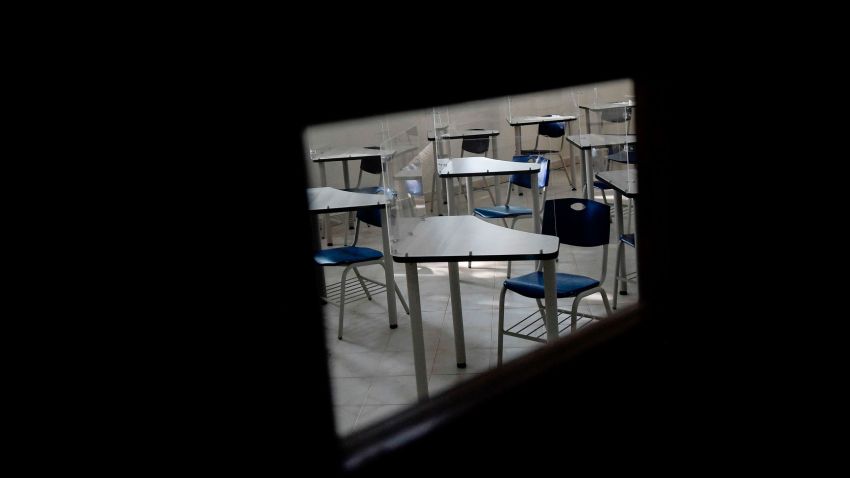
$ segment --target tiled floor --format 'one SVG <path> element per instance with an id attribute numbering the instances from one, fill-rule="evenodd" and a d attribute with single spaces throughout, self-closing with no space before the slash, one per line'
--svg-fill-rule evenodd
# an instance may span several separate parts
<path id="1" fill-rule="evenodd" d="M 386 309 L 387 294 L 380 294 L 371 301 L 366 300 L 345 305 L 343 340 L 337 340 L 338 307 L 324 305 L 330 371 L 338 433 L 345 434 L 396 412 L 416 402 L 416 393 L 409 317 L 398 303 L 398 329 L 389 329 Z M 467 368 L 459 370 L 456 365 L 446 263 L 420 264 L 419 272 L 429 392 L 432 396 L 444 389 L 496 366 L 498 299 L 508 264 L 500 262 L 477 262 L 470 268 L 461 263 L 460 272 Z M 601 270 L 601 247 L 591 250 L 561 245 L 557 270 L 599 277 Z M 512 324 L 537 309 L 534 301 L 509 292 L 506 297 L 506 324 Z M 578 197 L 578 191 L 571 191 L 561 169 L 552 171 L 547 198 Z M 511 337 L 505 337 L 504 359 L 509 360 L 541 344 Z M 609 300 L 613 300 L 613 283 L 616 248 L 616 226 L 612 223 L 607 276 L 604 284 Z M 581 300 L 580 311 L 604 317 L 604 309 L 599 293 Z M 380 229 L 367 228 L 361 232 L 359 244 L 381 250 Z M 383 282 L 383 270 L 374 264 L 360 269 L 364 275 Z M 513 262 L 512 276 L 532 271 L 534 262 Z M 619 308 L 637 302 L 636 287 L 631 286 L 629 295 L 619 297 Z M 406 298 L 407 292 L 403 267 L 396 264 L 395 278 Z M 342 268 L 325 269 L 328 284 L 339 280 Z M 626 248 L 628 270 L 634 270 L 635 260 L 634 249 Z M 485 191 L 476 194 L 476 205 L 490 202 Z M 529 231 L 531 220 L 518 222 L 518 229 Z M 561 299 L 558 307 L 569 308 L 572 299 Z M 517 200 L 529 202 L 528 195 L 520 198 L 514 195 L 512 205 Z M 609 190 L 607 198 L 613 209 L 613 195 Z M 597 189 L 597 201 L 603 198 Z"/>

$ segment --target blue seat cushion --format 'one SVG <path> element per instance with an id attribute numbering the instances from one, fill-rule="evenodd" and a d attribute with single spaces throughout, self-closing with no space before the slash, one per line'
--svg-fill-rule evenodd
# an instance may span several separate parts
<path id="1" fill-rule="evenodd" d="M 314 255 L 314 259 L 317 264 L 324 266 L 345 265 L 362 262 L 376 260 L 384 257 L 381 252 L 374 249 L 361 247 L 351 246 L 321 250 Z"/>
<path id="2" fill-rule="evenodd" d="M 633 247 L 635 247 L 635 236 L 634 232 L 629 234 L 624 234 L 620 236 L 620 241 L 621 241 Z"/>
<path id="3" fill-rule="evenodd" d="M 535 272 L 514 278 L 508 279 L 504 282 L 504 287 L 521 295 L 532 298 L 544 298 L 544 281 L 542 272 Z M 558 298 L 573 297 L 586 290 L 600 285 L 599 281 L 585 276 L 576 275 L 564 273 L 556 273 L 556 289 Z"/>
<path id="4" fill-rule="evenodd" d="M 505 218 L 532 215 L 532 209 L 528 208 L 507 206 L 496 206 L 494 207 L 475 208 L 474 215 L 485 218 Z"/>

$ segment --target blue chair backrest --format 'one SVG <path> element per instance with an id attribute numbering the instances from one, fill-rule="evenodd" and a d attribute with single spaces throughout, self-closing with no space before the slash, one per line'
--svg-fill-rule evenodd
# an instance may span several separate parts
<path id="1" fill-rule="evenodd" d="M 361 160 L 360 169 L 369 173 L 374 174 L 382 174 L 381 158 L 377 157 L 372 157 Z M 378 150 L 381 148 L 378 146 L 367 146 L 363 149 L 369 149 Z"/>
<path id="2" fill-rule="evenodd" d="M 572 198 L 547 200 L 544 207 L 542 234 L 558 236 L 560 243 L 584 247 L 593 247 L 608 244 L 610 237 L 610 207 L 602 203 L 586 199 Z"/>
<path id="3" fill-rule="evenodd" d="M 538 127 L 538 134 L 549 137 L 560 137 L 564 135 L 565 129 L 565 122 L 552 122 L 550 123 L 540 123 Z"/>
<path id="4" fill-rule="evenodd" d="M 381 158 L 377 157 L 372 157 L 361 160 L 360 169 L 366 172 L 373 174 L 382 174 Z"/>
<path id="5" fill-rule="evenodd" d="M 374 208 L 367 209 L 359 209 L 356 215 L 357 219 L 368 224 L 372 226 L 378 227 L 382 227 L 382 220 L 384 213 L 384 209 Z"/>
<path id="6" fill-rule="evenodd" d="M 549 172 L 549 160 L 542 157 L 543 156 L 529 155 L 522 155 L 511 158 L 513 162 L 527 163 L 531 162 L 540 164 L 540 171 L 538 174 L 538 187 L 542 189 L 548 186 Z M 510 181 L 512 184 L 526 188 L 531 189 L 531 175 L 523 174 L 518 174 L 510 176 Z"/>
<path id="7" fill-rule="evenodd" d="M 489 137 L 485 137 L 483 138 L 475 138 L 463 139 L 462 142 L 461 149 L 465 151 L 476 154 L 481 154 L 485 152 L 489 149 Z M 482 130 L 484 129 L 478 128 L 470 128 L 470 130 Z"/>
<path id="8" fill-rule="evenodd" d="M 630 120 L 632 111 L 631 112 L 631 108 L 616 108 L 612 109 L 602 110 L 601 115 L 601 120 L 607 122 L 617 123 L 621 123 Z"/>

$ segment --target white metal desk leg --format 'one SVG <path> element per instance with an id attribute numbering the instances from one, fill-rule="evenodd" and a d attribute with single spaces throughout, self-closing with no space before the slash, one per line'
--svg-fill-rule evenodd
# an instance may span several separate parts
<path id="1" fill-rule="evenodd" d="M 521 155 L 521 126 L 519 125 L 515 125 L 514 127 L 515 145 L 515 155 Z"/>
<path id="2" fill-rule="evenodd" d="M 530 183 L 531 181 L 532 191 L 533 219 L 534 233 L 540 233 L 541 231 L 540 204 L 538 178 L 538 172 L 531 175 Z"/>
<path id="3" fill-rule="evenodd" d="M 639 249 L 639 237 L 638 232 L 636 224 L 633 229 L 634 234 L 635 248 L 634 246 L 636 257 Z M 634 209 L 634 213 L 636 218 L 640 210 L 638 206 L 639 198 L 634 198 L 633 201 L 632 206 Z M 639 279 L 639 262 L 636 258 L 635 265 L 635 274 Z M 640 283 L 638 280 L 638 293 L 640 293 Z"/>
<path id="4" fill-rule="evenodd" d="M 428 398 L 428 391 L 423 332 L 421 305 L 420 298 L 417 265 L 416 263 L 406 263 L 405 266 L 410 313 L 412 338 L 414 361 L 414 368 L 416 380 L 418 399 L 423 400 Z"/>
<path id="5" fill-rule="evenodd" d="M 442 180 L 439 176 L 437 140 L 435 139 L 432 144 L 433 148 L 433 155 L 434 171 L 432 187 L 432 211 L 434 211 L 436 206 L 436 211 L 437 215 L 442 215 L 442 199 L 443 197 Z"/>
<path id="6" fill-rule="evenodd" d="M 313 246 L 317 251 L 321 249 L 321 242 L 319 230 L 319 221 L 321 220 L 317 215 L 313 214 L 311 217 L 311 225 L 313 229 L 314 238 L 313 242 Z M 324 293 L 326 288 L 326 283 L 324 271 L 324 267 L 318 267 L 319 271 L 317 275 L 317 286 L 318 290 Z"/>
<path id="7" fill-rule="evenodd" d="M 616 190 L 614 192 L 615 210 L 618 244 L 618 251 L 619 249 L 619 243 L 620 239 L 624 233 L 623 224 L 622 194 Z M 620 270 L 615 272 L 615 281 L 618 274 L 619 275 L 625 277 L 626 273 L 626 269 L 625 260 L 620 260 Z M 620 290 L 619 294 L 623 295 L 627 295 L 627 281 L 623 281 L 622 289 Z"/>
<path id="8" fill-rule="evenodd" d="M 457 214 L 455 200 L 454 186 L 453 183 L 454 179 L 450 177 L 449 178 L 445 178 L 448 203 L 448 211 L 447 215 L 451 216 Z"/>
<path id="9" fill-rule="evenodd" d="M 330 226 L 330 214 L 323 214 L 323 225 L 324 233 L 328 247 L 333 245 L 333 240 L 331 231 Z M 321 186 L 326 187 L 327 185 L 326 171 L 324 162 L 319 162 L 319 166 L 320 180 Z"/>
<path id="10" fill-rule="evenodd" d="M 572 181 L 572 190 L 575 191 L 576 189 L 575 184 L 576 182 L 575 167 L 576 154 L 575 156 L 574 150 L 571 144 L 567 142 L 567 148 L 569 153 L 570 163 L 570 177 Z M 571 122 L 567 122 L 567 135 L 570 136 L 572 135 L 571 126 Z"/>
<path id="11" fill-rule="evenodd" d="M 465 343 L 463 326 L 462 309 L 459 282 L 458 262 L 448 262 L 450 286 L 450 290 L 452 310 L 452 317 L 454 329 L 454 336 L 456 352 L 457 368 L 466 368 Z"/>
<path id="12" fill-rule="evenodd" d="M 583 180 L 585 191 L 585 198 L 589 200 L 594 200 L 592 166 L 592 153 L 591 149 L 582 149 L 582 157 L 583 162 L 582 166 L 583 174 Z"/>
<path id="13" fill-rule="evenodd" d="M 472 215 L 474 210 L 473 188 L 472 187 L 472 177 L 467 177 L 466 179 L 467 201 L 468 215 Z"/>
<path id="14" fill-rule="evenodd" d="M 344 187 L 346 190 L 350 189 L 350 181 L 349 174 L 348 161 L 342 161 L 343 171 Z M 349 212 L 347 215 L 347 220 L 348 230 L 354 230 L 354 212 Z M 348 246 L 348 232 L 346 231 L 344 238 L 344 245 Z"/>
<path id="15" fill-rule="evenodd" d="M 554 258 L 543 261 L 545 304 L 545 322 L 547 334 L 547 341 L 552 342 L 558 338 L 557 307 L 556 284 L 556 266 Z"/>
<path id="16" fill-rule="evenodd" d="M 389 223 L 386 210 L 384 210 L 382 220 L 382 236 L 384 259 L 385 281 L 390 328 L 393 329 L 397 328 L 397 308 L 395 287 L 393 262 L 390 248 L 389 233 Z"/>

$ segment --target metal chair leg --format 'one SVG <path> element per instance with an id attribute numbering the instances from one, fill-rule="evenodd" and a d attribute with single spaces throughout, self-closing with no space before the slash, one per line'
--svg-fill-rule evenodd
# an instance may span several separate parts
<path id="1" fill-rule="evenodd" d="M 504 307 L 505 297 L 507 289 L 503 286 L 501 291 L 499 305 L 499 332 L 498 339 L 497 366 L 501 366 L 503 359 L 503 344 L 504 322 Z"/>
<path id="2" fill-rule="evenodd" d="M 346 277 L 349 270 L 353 266 L 347 266 L 343 271 L 340 285 L 339 312 L 338 335 L 338 340 L 342 340 L 343 322 L 344 310 L 346 287 Z"/>
<path id="3" fill-rule="evenodd" d="M 367 299 L 371 301 L 372 297 L 367 287 L 364 282 L 362 277 L 356 267 L 351 267 L 354 272 L 363 290 L 366 295 Z"/>

